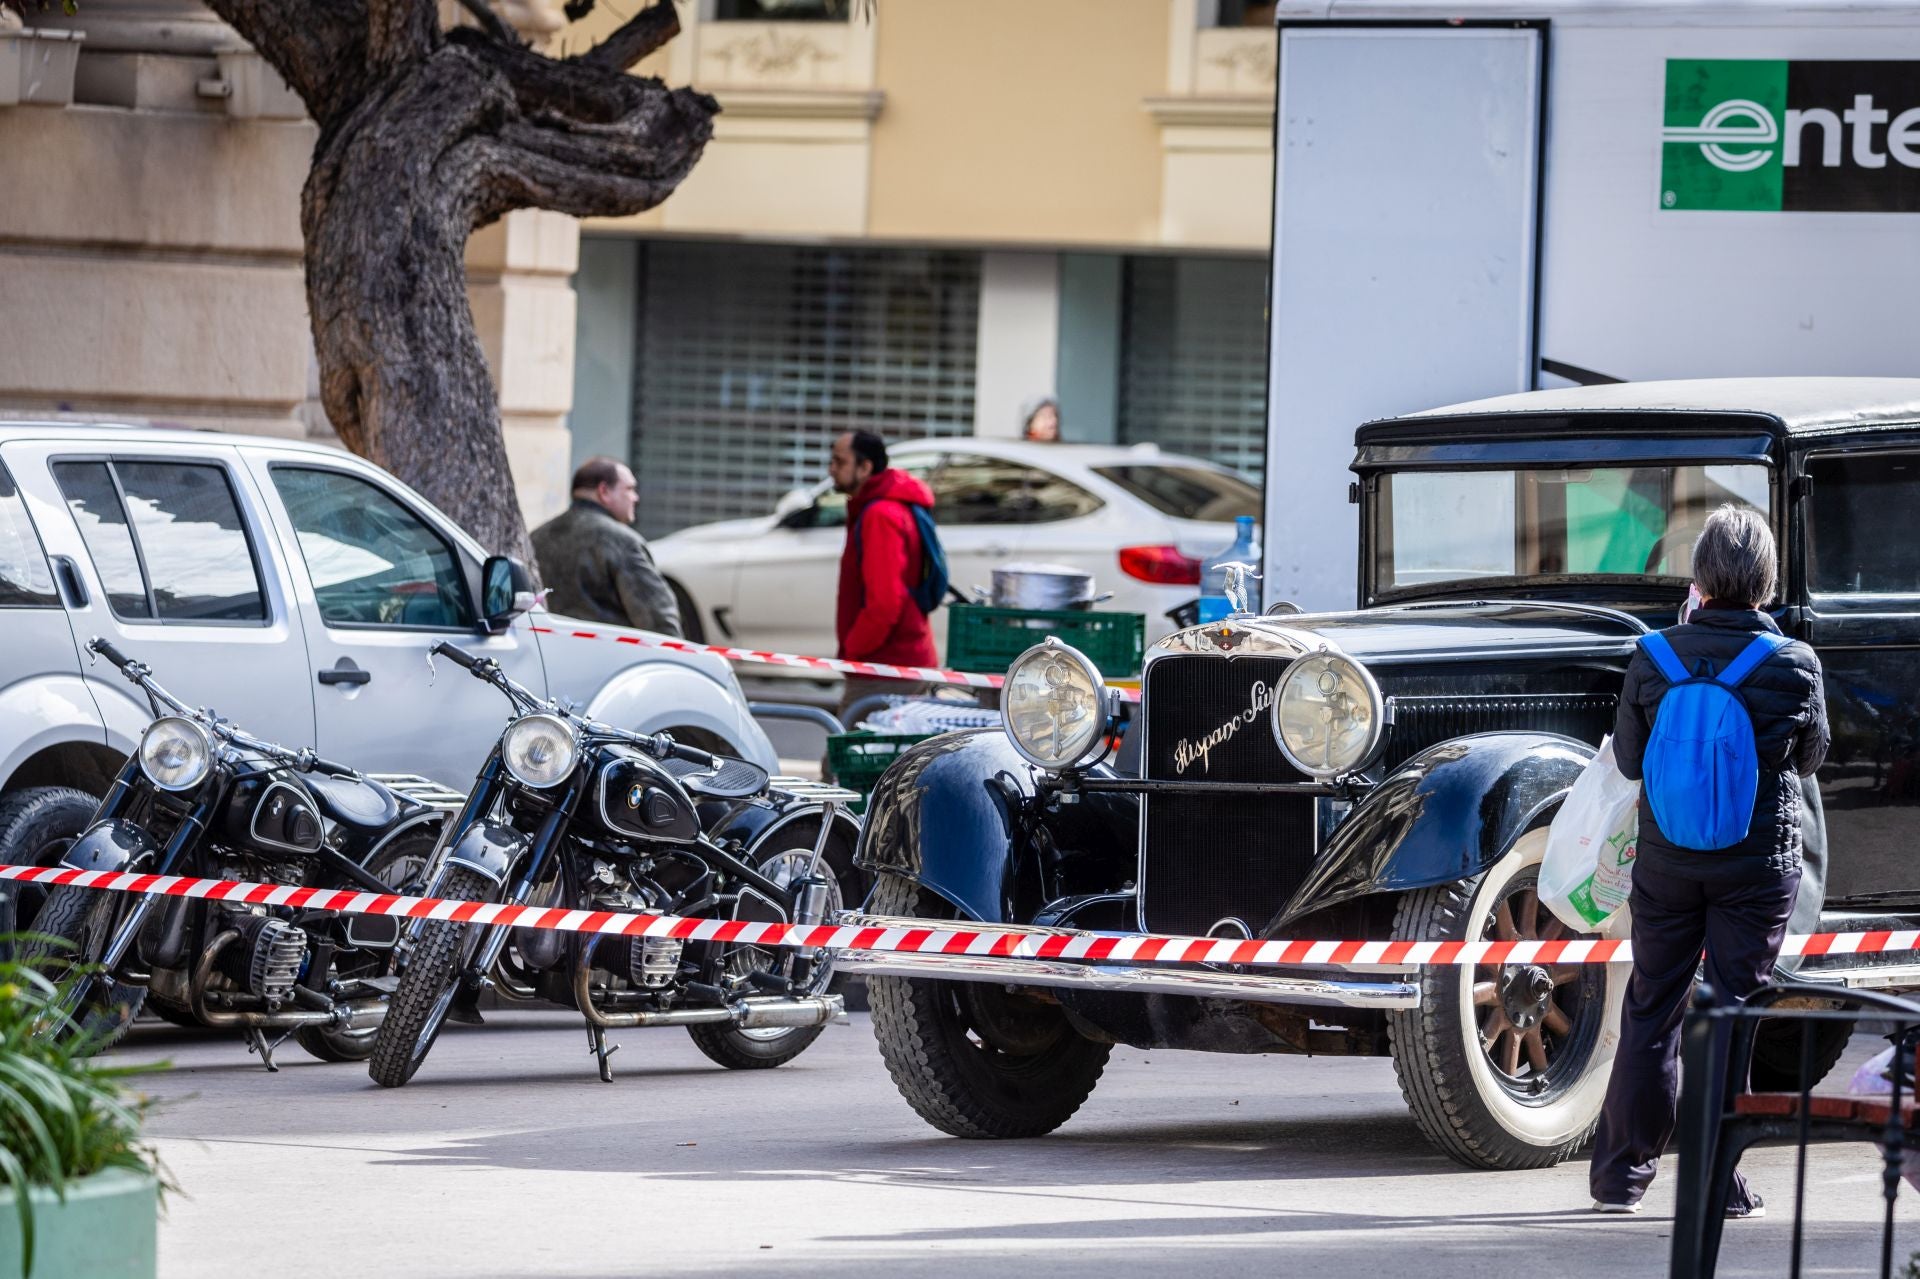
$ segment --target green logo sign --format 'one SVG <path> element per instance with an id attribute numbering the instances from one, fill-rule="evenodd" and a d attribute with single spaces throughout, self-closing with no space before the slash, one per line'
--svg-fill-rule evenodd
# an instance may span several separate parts
<path id="1" fill-rule="evenodd" d="M 1920 211 L 1920 63 L 1887 61 L 1676 60 L 1667 61 L 1662 141 L 1661 207 L 1674 210 L 1771 211 Z"/>

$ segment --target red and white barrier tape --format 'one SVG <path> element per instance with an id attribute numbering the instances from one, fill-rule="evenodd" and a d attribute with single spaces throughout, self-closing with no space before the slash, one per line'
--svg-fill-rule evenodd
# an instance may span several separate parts
<path id="1" fill-rule="evenodd" d="M 1005 675 L 963 672 L 930 667 L 907 666 L 751 650 L 726 646 L 701 644 L 651 633 L 630 631 L 602 631 L 572 626 L 532 626 L 533 633 L 588 640 L 605 640 L 642 647 L 656 647 L 680 652 L 715 655 L 736 663 L 771 665 L 838 673 L 858 677 L 926 682 L 996 690 L 1004 685 Z M 1118 688 L 1123 700 L 1138 702 L 1138 690 Z"/>
<path id="2" fill-rule="evenodd" d="M 904 953 L 937 953 L 1133 964 L 1206 963 L 1243 965 L 1378 968 L 1516 963 L 1581 964 L 1623 962 L 1631 958 L 1629 942 L 1600 940 L 1438 942 L 1413 941 L 1241 940 L 1107 933 L 1022 934 L 991 929 L 883 927 L 864 925 L 793 925 L 522 906 L 168 876 L 0 865 L 0 880 L 214 900 L 235 903 L 609 935 L 649 936 L 758 945 Z M 1920 951 L 1920 930 L 1805 934 L 1786 938 L 1784 955 L 1863 954 Z"/>

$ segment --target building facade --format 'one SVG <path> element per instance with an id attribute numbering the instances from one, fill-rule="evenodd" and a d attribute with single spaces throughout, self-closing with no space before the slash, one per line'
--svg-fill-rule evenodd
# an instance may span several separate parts
<path id="1" fill-rule="evenodd" d="M 649 533 L 767 510 L 784 490 L 822 478 L 832 436 L 854 426 L 888 436 L 1016 435 L 1033 400 L 1057 397 L 1068 441 L 1154 442 L 1259 474 L 1264 430 L 1265 314 L 1275 40 L 1272 6 L 1201 0 L 984 0 L 963 4 L 878 0 L 705 0 L 682 6 L 684 33 L 641 70 L 714 93 L 723 110 L 703 161 L 670 201 L 643 216 L 583 225 L 571 428 L 576 458 L 602 452 L 632 459 L 643 489 L 641 524 Z M 611 15 L 568 29 L 562 41 L 590 41 Z"/>
<path id="2" fill-rule="evenodd" d="M 890 435 L 1017 434 L 1026 402 L 1057 395 L 1069 440 L 1155 441 L 1257 473 L 1261 454 L 1274 50 L 1272 6 L 1223 0 L 679 0 L 684 33 L 640 70 L 712 92 L 724 107 L 713 142 L 689 181 L 662 207 L 636 218 L 581 224 L 552 214 L 520 213 L 475 235 L 469 249 L 470 298 L 498 387 L 516 486 L 530 521 L 560 510 L 573 462 L 597 451 L 631 458 L 648 492 L 642 522 L 651 531 L 764 509 L 785 488 L 820 476 L 831 435 L 856 424 Z M 86 0 L 72 17 L 55 9 L 0 33 L 0 413 L 76 412 L 325 439 L 301 277 L 298 202 L 315 131 L 277 76 L 195 0 Z M 496 0 L 511 22 L 558 53 L 579 50 L 618 20 L 611 6 L 569 25 L 557 0 Z"/>

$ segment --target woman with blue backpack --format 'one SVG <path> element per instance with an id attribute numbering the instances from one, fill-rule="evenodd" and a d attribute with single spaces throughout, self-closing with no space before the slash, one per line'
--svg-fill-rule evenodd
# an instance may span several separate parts
<path id="1" fill-rule="evenodd" d="M 1830 744 L 1820 663 L 1810 648 L 1781 634 L 1764 607 L 1775 593 L 1777 566 L 1776 542 L 1762 513 L 1729 503 L 1713 513 L 1695 544 L 1691 566 L 1700 604 L 1683 624 L 1643 637 L 1626 673 L 1613 738 L 1614 759 L 1625 777 L 1643 782 L 1631 893 L 1633 967 L 1622 1013 L 1620 1042 L 1594 1144 L 1590 1183 L 1597 1213 L 1636 1213 L 1676 1125 L 1679 1032 L 1704 947 L 1706 979 L 1722 996 L 1744 999 L 1768 983 L 1793 910 L 1801 873 L 1801 777 L 1814 774 Z M 1763 1200 L 1737 1174 L 1726 1209 L 1729 1219 L 1762 1216 Z"/>

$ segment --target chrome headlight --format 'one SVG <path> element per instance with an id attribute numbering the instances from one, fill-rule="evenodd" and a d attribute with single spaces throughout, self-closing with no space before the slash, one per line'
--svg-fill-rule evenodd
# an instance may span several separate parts
<path id="1" fill-rule="evenodd" d="M 1297 769 L 1323 780 L 1352 772 L 1368 762 L 1379 742 L 1382 729 L 1382 700 L 1376 683 L 1363 666 L 1340 654 L 1323 652 L 1298 657 L 1283 673 L 1271 713 L 1272 732 L 1284 755 Z"/>
<path id="2" fill-rule="evenodd" d="M 1009 667 L 1002 694 L 1003 716 L 1014 748 L 1027 760 L 1044 769 L 1061 770 L 1088 764 L 1105 749 L 1108 697 L 1101 673 L 1083 653 L 1052 638 L 1025 652 Z"/>
<path id="3" fill-rule="evenodd" d="M 523 716 L 510 725 L 502 739 L 501 754 L 506 768 L 520 782 L 532 788 L 543 789 L 556 785 L 572 774 L 577 757 L 577 743 L 574 733 L 566 721 L 554 715 L 541 713 Z"/>
<path id="4" fill-rule="evenodd" d="M 213 755 L 211 738 L 204 727 L 192 720 L 174 715 L 154 720 L 144 732 L 138 751 L 142 770 L 154 786 L 167 791 L 185 791 L 197 786 L 205 780 L 210 770 Z"/>

